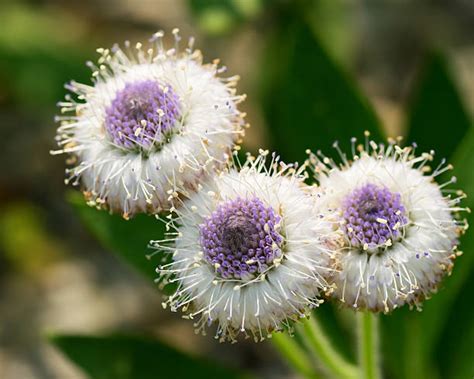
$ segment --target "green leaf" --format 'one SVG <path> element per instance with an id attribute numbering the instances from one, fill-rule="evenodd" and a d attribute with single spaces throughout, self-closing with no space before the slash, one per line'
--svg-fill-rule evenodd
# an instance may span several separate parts
<path id="1" fill-rule="evenodd" d="M 437 344 L 436 359 L 439 365 L 442 378 L 474 378 L 474 321 L 473 317 L 474 313 L 474 307 L 472 302 L 467 299 L 471 299 L 474 292 L 474 268 L 471 264 L 467 282 L 462 287 L 456 298 L 456 300 L 451 307 L 451 311 L 445 325 L 444 330 Z M 463 264 L 462 259 L 458 263 Z"/>
<path id="2" fill-rule="evenodd" d="M 169 378 L 226 378 L 230 379 L 243 378 L 242 374 L 235 370 L 223 367 L 214 361 L 205 361 L 185 354 L 157 340 L 126 336 L 109 336 L 105 337 L 81 336 L 57 336 L 50 339 L 65 355 L 84 370 L 91 379 L 146 379 Z"/>
<path id="3" fill-rule="evenodd" d="M 451 277 L 445 279 L 438 293 L 430 300 L 425 302 L 422 313 L 412 312 L 406 309 L 397 311 L 389 317 L 384 318 L 384 332 L 387 336 L 385 356 L 393 377 L 416 378 L 420 371 L 431 377 L 435 374 L 432 369 L 438 367 L 443 375 L 450 374 L 460 378 L 460 373 L 454 371 L 462 368 L 466 372 L 471 369 L 469 349 L 473 344 L 472 340 L 466 344 L 461 344 L 463 337 L 473 333 L 471 317 L 466 317 L 466 311 L 472 315 L 473 309 L 471 305 L 466 309 L 464 295 L 464 286 L 473 280 L 474 255 L 469 253 L 474 249 L 474 237 L 468 232 L 461 240 L 461 249 L 468 253 L 458 259 Z M 408 120 L 409 130 L 408 142 L 415 141 L 423 152 L 435 148 L 438 156 L 449 158 L 453 155 L 454 173 L 458 179 L 456 186 L 471 195 L 463 204 L 472 208 L 474 204 L 474 178 L 471 173 L 474 162 L 472 151 L 474 147 L 474 132 L 470 118 L 464 108 L 459 95 L 449 73 L 447 65 L 441 56 L 432 54 L 420 77 L 417 89 L 413 98 Z M 453 325 L 465 325 L 461 334 L 452 331 Z M 433 355 L 438 351 L 439 360 L 433 361 Z M 464 355 L 460 354 L 461 348 L 465 351 Z M 474 222 L 470 215 L 470 224 Z M 446 349 L 451 344 L 452 350 Z M 464 361 L 467 354 L 469 361 Z M 455 150 L 461 140 L 462 144 Z"/>
<path id="4" fill-rule="evenodd" d="M 447 279 L 446 288 L 433 299 L 429 309 L 436 315 L 436 323 L 433 327 L 433 335 L 432 340 L 434 348 L 438 347 L 438 354 L 442 359 L 440 365 L 448 377 L 474 377 L 474 365 L 472 357 L 474 356 L 474 303 L 470 300 L 474 286 L 474 234 L 472 228 L 474 224 L 474 213 L 465 213 L 461 216 L 466 217 L 471 227 L 461 239 L 459 249 L 465 253 L 457 259 L 452 277 Z M 453 157 L 454 169 L 454 174 L 458 178 L 456 186 L 468 194 L 462 205 L 474 209 L 474 176 L 472 172 L 474 165 L 474 128 L 471 127 Z M 446 349 L 451 346 L 451 350 Z"/>
<path id="5" fill-rule="evenodd" d="M 416 142 L 422 151 L 428 151 L 434 148 L 438 156 L 442 158 L 450 158 L 457 146 L 471 126 L 471 121 L 463 105 L 459 94 L 451 77 L 447 63 L 440 54 L 431 54 L 428 58 L 427 63 L 421 73 L 412 100 L 407 122 L 408 132 L 408 142 Z"/>
<path id="6" fill-rule="evenodd" d="M 255 17 L 261 12 L 263 5 L 263 0 L 188 0 L 189 6 L 191 10 L 196 18 L 200 28 L 209 35 L 216 35 L 225 34 L 239 24 L 243 22 L 247 19 L 251 19 Z"/>
<path id="7" fill-rule="evenodd" d="M 384 317 L 385 353 L 386 360 L 394 377 L 407 378 L 417 378 L 419 372 L 426 372 L 434 367 L 441 368 L 443 373 L 450 370 L 457 371 L 458 367 L 468 371 L 471 367 L 472 354 L 465 353 L 462 357 L 457 349 L 472 352 L 473 341 L 468 341 L 466 346 L 461 343 L 472 332 L 474 308 L 473 303 L 469 301 L 466 306 L 466 293 L 469 297 L 473 293 L 466 290 L 474 279 L 474 234 L 469 230 L 460 240 L 460 250 L 467 252 L 457 259 L 452 275 L 444 280 L 438 293 L 424 303 L 422 312 L 418 313 L 407 309 L 398 310 L 388 317 Z M 459 178 L 455 186 L 465 191 L 468 195 L 462 206 L 474 207 L 474 177 L 471 172 L 474 165 L 474 156 L 471 152 L 474 148 L 474 130 L 472 127 L 454 155 L 454 174 Z M 474 223 L 474 216 L 465 212 L 460 216 L 467 217 L 470 224 Z M 432 361 L 433 355 L 437 351 L 442 360 Z M 463 333 L 453 332 L 453 328 L 458 328 Z M 464 377 L 458 374 L 446 377 Z M 452 350 L 446 349 L 449 344 L 453 346 Z M 428 373 L 426 377 L 432 377 L 432 373 Z M 400 360 L 405 364 L 400 366 Z"/>
<path id="8" fill-rule="evenodd" d="M 74 208 L 85 225 L 104 247 L 116 254 L 122 259 L 149 278 L 156 278 L 157 275 L 155 270 L 161 257 L 159 254 L 154 255 L 152 259 L 147 259 L 147 254 L 153 252 L 147 248 L 149 241 L 164 238 L 165 228 L 164 223 L 151 216 L 140 214 L 129 220 L 124 219 L 118 215 L 112 215 L 104 211 L 100 211 L 87 205 L 79 192 L 71 191 L 68 195 L 68 200 Z"/>
<path id="9" fill-rule="evenodd" d="M 282 17 L 289 18 L 288 22 L 276 32 L 268 45 L 261 73 L 263 90 L 263 104 L 266 121 L 273 144 L 273 148 L 279 152 L 285 160 L 302 160 L 306 158 L 305 150 L 309 148 L 314 149 L 328 149 L 337 139 L 347 152 L 351 137 L 362 137 L 365 130 L 370 131 L 374 139 L 378 141 L 382 136 L 377 118 L 372 108 L 360 94 L 352 82 L 327 54 L 309 26 L 297 18 L 292 21 L 290 14 L 285 13 Z"/>
<path id="10" fill-rule="evenodd" d="M 470 230 L 461 238 L 459 249 L 467 253 L 457 259 L 452 275 L 446 279 L 442 288 L 433 298 L 425 303 L 423 312 L 419 315 L 420 319 L 420 324 L 423 325 L 423 331 L 422 346 L 428 357 L 439 345 L 443 350 L 445 342 L 441 340 L 441 336 L 444 329 L 453 327 L 448 323 L 451 314 L 458 313 L 463 313 L 453 307 L 464 286 L 468 281 L 473 272 L 474 264 L 474 254 L 471 253 L 474 249 L 474 236 Z M 454 172 L 458 179 L 455 186 L 463 190 L 469 195 L 463 203 L 463 206 L 474 207 L 474 179 L 472 173 L 472 167 L 474 167 L 474 158 L 472 151 L 474 148 L 474 129 L 471 127 L 468 134 L 454 156 L 453 162 L 455 167 Z M 468 214 L 465 212 L 460 216 L 467 217 L 470 224 L 473 224 L 474 218 L 472 214 Z M 471 313 L 474 308 L 471 307 Z"/>

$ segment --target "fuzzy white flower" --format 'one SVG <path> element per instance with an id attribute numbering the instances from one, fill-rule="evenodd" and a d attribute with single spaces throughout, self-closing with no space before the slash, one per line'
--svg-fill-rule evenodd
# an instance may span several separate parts
<path id="1" fill-rule="evenodd" d="M 169 50 L 163 47 L 163 32 L 156 33 L 146 49 L 139 43 L 132 47 L 127 41 L 124 50 L 116 46 L 112 49 L 98 49 L 100 56 L 97 66 L 90 63 L 93 73 L 93 86 L 72 82 L 67 87 L 77 98 L 67 94 L 65 101 L 59 103 L 62 115 L 57 118 L 62 123 L 58 129 L 57 140 L 62 149 L 52 153 L 71 153 L 74 167 L 67 170 L 67 182 L 81 184 L 85 194 L 91 205 L 102 206 L 112 211 L 121 213 L 126 217 L 138 212 L 154 213 L 169 208 L 169 195 L 176 195 L 176 188 L 193 188 L 206 172 L 210 172 L 223 165 L 235 144 L 243 135 L 243 114 L 238 111 L 237 104 L 244 98 L 235 94 L 235 87 L 238 77 L 222 78 L 217 75 L 225 71 L 225 67 L 218 67 L 218 61 L 203 66 L 201 52 L 193 49 L 193 38 L 184 51 L 180 51 L 178 30 L 174 30 L 175 46 Z"/>
<path id="2" fill-rule="evenodd" d="M 172 310 L 182 309 L 189 318 L 196 320 L 196 329 L 204 333 L 208 324 L 217 323 L 216 339 L 235 341 L 239 333 L 252 337 L 257 341 L 269 336 L 271 332 L 290 326 L 290 321 L 306 316 L 308 309 L 319 305 L 318 294 L 329 289 L 323 277 L 327 275 L 331 259 L 326 243 L 331 240 L 332 224 L 323 220 L 316 214 L 311 190 L 303 183 L 304 176 L 292 166 L 285 165 L 273 154 L 270 168 L 266 168 L 266 152 L 261 151 L 257 158 L 249 157 L 239 172 L 233 165 L 219 175 L 205 183 L 199 191 L 192 194 L 176 212 L 170 246 L 164 241 L 151 241 L 157 250 L 172 253 L 172 262 L 161 266 L 157 271 L 167 278 L 167 283 L 178 283 L 176 292 L 170 296 L 164 306 L 169 305 Z M 315 218 L 319 221 L 306 222 Z"/>
<path id="3" fill-rule="evenodd" d="M 310 155 L 309 161 L 321 190 L 325 195 L 319 205 L 323 213 L 328 210 L 337 214 L 334 223 L 340 234 L 335 262 L 335 272 L 331 279 L 337 287 L 333 295 L 351 307 L 388 312 L 406 303 L 417 306 L 434 292 L 443 276 L 450 273 L 456 256 L 459 235 L 467 226 L 466 221 L 457 221 L 455 213 L 464 209 L 459 207 L 460 200 L 465 196 L 462 192 L 446 189 L 449 184 L 455 182 L 455 177 L 439 186 L 434 178 L 452 168 L 443 161 L 433 172 L 427 164 L 433 160 L 433 151 L 416 156 L 413 147 L 401 147 L 391 139 L 387 145 L 378 145 L 368 139 L 367 132 L 365 144 L 356 146 L 356 139 L 352 140 L 352 160 L 348 160 L 335 143 L 342 163 L 338 164 L 320 153 Z"/>

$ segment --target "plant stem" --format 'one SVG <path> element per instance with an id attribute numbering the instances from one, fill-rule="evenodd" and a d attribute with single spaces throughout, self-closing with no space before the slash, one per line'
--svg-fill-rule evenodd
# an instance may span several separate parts
<path id="1" fill-rule="evenodd" d="M 308 346 L 316 357 L 333 376 L 343 379 L 353 379 L 358 377 L 358 371 L 356 367 L 348 362 L 337 352 L 324 332 L 314 316 L 309 319 L 307 319 L 302 322 L 302 336 Z"/>
<path id="2" fill-rule="evenodd" d="M 311 379 L 318 379 L 318 375 L 316 373 L 306 352 L 299 346 L 294 338 L 284 332 L 283 332 L 273 334 L 271 341 L 280 353 L 296 371 L 306 378 Z"/>
<path id="3" fill-rule="evenodd" d="M 359 356 L 360 366 L 362 370 L 362 378 L 367 379 L 380 379 L 381 377 L 379 365 L 378 344 L 379 344 L 378 327 L 378 320 L 377 316 L 370 312 L 366 311 L 360 311 L 358 315 L 359 343 Z"/>

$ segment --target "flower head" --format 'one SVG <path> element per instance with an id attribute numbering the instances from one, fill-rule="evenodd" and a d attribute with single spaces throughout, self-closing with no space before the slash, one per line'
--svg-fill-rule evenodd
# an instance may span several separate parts
<path id="1" fill-rule="evenodd" d="M 126 217 L 138 212 L 154 213 L 169 208 L 169 195 L 195 187 L 203 175 L 223 166 L 233 148 L 243 135 L 243 114 L 238 111 L 237 104 L 244 98 L 235 94 L 235 87 L 238 77 L 222 78 L 218 76 L 226 67 L 219 67 L 217 62 L 203 66 L 201 53 L 193 48 L 193 39 L 184 51 L 180 51 L 178 30 L 174 30 L 175 46 L 167 50 L 163 45 L 163 32 L 156 33 L 145 50 L 139 42 L 133 48 L 127 41 L 124 50 L 116 46 L 112 49 L 98 49 L 100 56 L 97 66 L 90 63 L 93 73 L 93 86 L 72 82 L 66 86 L 75 96 L 67 95 L 65 101 L 59 103 L 63 115 L 58 117 L 60 124 L 57 139 L 61 149 L 52 153 L 69 153 L 73 155 L 73 167 L 67 170 L 67 182 L 81 185 L 90 204 L 107 208 L 112 211 L 121 213 Z"/>
<path id="2" fill-rule="evenodd" d="M 272 332 L 288 326 L 290 322 L 306 315 L 308 309 L 319 305 L 318 294 L 330 289 L 324 279 L 330 266 L 331 256 L 326 245 L 331 240 L 332 224 L 321 219 L 314 223 L 305 222 L 312 215 L 317 216 L 312 198 L 313 193 L 303 182 L 302 169 L 297 170 L 291 165 L 285 165 L 274 155 L 268 169 L 266 163 L 267 152 L 263 152 L 256 158 L 250 156 L 239 172 L 234 164 L 220 174 L 204 183 L 198 192 L 192 193 L 176 211 L 176 217 L 172 223 L 173 234 L 170 240 L 151 242 L 158 251 L 170 251 L 173 262 L 162 265 L 157 271 L 167 278 L 166 283 L 178 283 L 175 293 L 168 298 L 166 304 L 174 311 L 180 308 L 192 319 L 196 319 L 196 328 L 204 333 L 207 324 L 217 323 L 216 339 L 235 341 L 239 333 L 252 336 L 257 340 L 265 338 Z"/>
<path id="3" fill-rule="evenodd" d="M 458 236 L 467 227 L 466 220 L 458 220 L 459 202 L 465 196 L 462 192 L 446 189 L 447 185 L 455 182 L 454 177 L 441 185 L 436 183 L 435 178 L 452 168 L 443 161 L 434 171 L 427 165 L 433 158 L 433 152 L 415 155 L 415 146 L 402 148 L 393 139 L 386 145 L 378 145 L 368 139 L 367 133 L 365 144 L 356 146 L 356 139 L 352 140 L 352 159 L 348 160 L 335 143 L 341 159 L 340 165 L 320 153 L 310 154 L 309 163 L 319 184 L 319 190 L 325 194 L 319 205 L 321 211 L 334 213 L 333 221 L 339 235 L 335 257 L 335 270 L 330 281 L 334 282 L 336 288 L 333 295 L 351 307 L 387 312 L 406 303 L 418 306 L 436 290 L 441 279 L 451 271 L 457 252 Z"/>

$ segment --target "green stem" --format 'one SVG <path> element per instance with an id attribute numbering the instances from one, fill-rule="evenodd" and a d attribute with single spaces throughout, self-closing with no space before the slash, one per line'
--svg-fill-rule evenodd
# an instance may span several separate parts
<path id="1" fill-rule="evenodd" d="M 379 347 L 378 324 L 378 320 L 377 316 L 370 312 L 364 311 L 360 311 L 358 315 L 359 343 L 359 356 L 360 366 L 362 370 L 362 379 L 380 379 L 381 377 L 379 365 L 379 358 L 378 351 Z"/>
<path id="2" fill-rule="evenodd" d="M 307 379 L 318 379 L 310 360 L 308 357 L 306 352 L 299 346 L 294 338 L 284 332 L 274 333 L 271 340 L 280 353 L 295 370 Z"/>
<path id="3" fill-rule="evenodd" d="M 301 334 L 309 348 L 313 351 L 313 353 L 317 358 L 333 376 L 343 379 L 353 379 L 358 377 L 358 371 L 356 367 L 345 360 L 336 350 L 332 345 L 330 341 L 322 329 L 314 316 L 303 321 L 301 325 L 303 330 Z"/>

